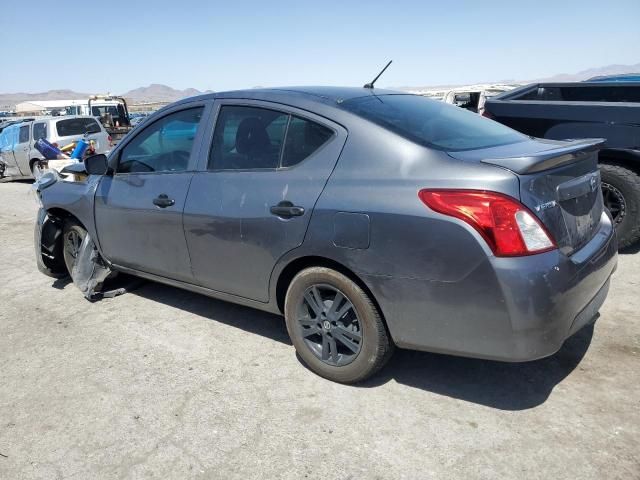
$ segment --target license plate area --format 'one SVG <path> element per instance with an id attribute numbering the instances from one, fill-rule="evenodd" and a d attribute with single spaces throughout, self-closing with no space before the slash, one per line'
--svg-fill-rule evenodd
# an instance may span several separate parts
<path id="1" fill-rule="evenodd" d="M 561 184 L 556 189 L 558 203 L 561 209 L 563 219 L 572 244 L 574 251 L 582 247 L 590 240 L 597 229 L 604 206 L 600 185 L 600 173 L 596 171 Z"/>

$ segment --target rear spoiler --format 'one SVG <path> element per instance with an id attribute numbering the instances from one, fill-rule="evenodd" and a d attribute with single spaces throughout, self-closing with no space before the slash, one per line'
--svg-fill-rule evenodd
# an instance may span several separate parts
<path id="1" fill-rule="evenodd" d="M 554 168 L 577 161 L 582 157 L 590 154 L 601 149 L 606 140 L 604 139 L 581 139 L 566 142 L 562 145 L 527 156 L 517 157 L 510 157 L 491 159 L 484 159 L 480 162 L 502 167 L 519 174 L 527 174 L 534 173 Z"/>

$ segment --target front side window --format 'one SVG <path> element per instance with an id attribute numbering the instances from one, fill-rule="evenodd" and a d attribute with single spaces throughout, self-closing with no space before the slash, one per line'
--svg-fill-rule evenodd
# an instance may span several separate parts
<path id="1" fill-rule="evenodd" d="M 449 151 L 457 151 L 491 147 L 524 141 L 527 137 L 503 125 L 480 116 L 464 109 L 416 95 L 394 94 L 390 95 L 369 95 L 344 101 L 341 107 L 382 127 L 414 142 L 435 149 Z"/>
<path id="2" fill-rule="evenodd" d="M 33 126 L 33 140 L 36 141 L 42 138 L 46 139 L 47 135 L 47 132 L 46 123 L 35 123 Z"/>
<path id="3" fill-rule="evenodd" d="M 237 170 L 270 169 L 294 166 L 312 154 L 327 142 L 335 134 L 332 130 L 317 123 L 294 115 L 269 109 L 241 106 L 223 106 L 218 117 L 208 163 L 209 170 Z"/>
<path id="4" fill-rule="evenodd" d="M 100 127 L 96 120 L 92 118 L 74 118 L 57 121 L 56 125 L 56 129 L 58 136 L 62 137 L 71 136 L 83 135 L 88 133 L 93 134 L 100 133 L 101 131 Z"/>
<path id="5" fill-rule="evenodd" d="M 18 143 L 22 144 L 23 143 L 27 143 L 29 140 L 29 125 L 25 125 L 20 127 L 19 134 L 19 139 Z"/>
<path id="6" fill-rule="evenodd" d="M 198 126 L 201 120 L 204 108 L 198 107 L 172 113 L 156 121 L 144 129 L 131 140 L 121 152 L 116 173 L 178 172 L 187 170 L 190 157 Z"/>

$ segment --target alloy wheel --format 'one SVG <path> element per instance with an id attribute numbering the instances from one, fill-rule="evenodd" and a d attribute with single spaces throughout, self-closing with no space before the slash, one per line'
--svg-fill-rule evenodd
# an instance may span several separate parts
<path id="1" fill-rule="evenodd" d="M 360 321 L 355 307 L 345 294 L 336 288 L 326 284 L 318 284 L 310 287 L 306 290 L 297 310 L 297 320 L 305 343 L 315 356 L 323 362 L 332 366 L 342 366 L 351 363 L 361 351 L 363 342 L 363 334 Z"/>
<path id="2" fill-rule="evenodd" d="M 80 248 L 83 240 L 79 232 L 74 229 L 70 229 L 66 234 L 64 240 L 64 244 L 65 260 L 69 259 L 67 265 L 70 274 L 77 261 L 77 258 L 80 252 Z"/>
<path id="3" fill-rule="evenodd" d="M 602 188 L 604 204 L 611 214 L 615 225 L 619 225 L 623 220 L 626 213 L 626 203 L 623 195 L 621 191 L 612 185 L 604 182 L 602 184 Z"/>

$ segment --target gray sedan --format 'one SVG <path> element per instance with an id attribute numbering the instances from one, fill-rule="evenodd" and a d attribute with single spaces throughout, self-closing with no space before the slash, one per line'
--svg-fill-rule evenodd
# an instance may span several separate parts
<path id="1" fill-rule="evenodd" d="M 303 362 L 325 378 L 347 383 L 361 381 L 381 368 L 397 347 L 508 361 L 526 361 L 554 354 L 568 337 L 594 320 L 606 296 L 617 260 L 615 232 L 603 204 L 597 165 L 598 139 L 566 142 L 532 139 L 492 121 L 447 104 L 404 93 L 364 88 L 308 88 L 258 89 L 212 94 L 181 100 L 156 113 L 123 140 L 109 156 L 90 157 L 84 166 L 90 175 L 84 182 L 56 182 L 39 188 L 41 207 L 35 232 L 37 264 L 42 272 L 57 277 L 74 271 L 84 239 L 91 238 L 102 266 L 233 302 L 284 315 L 290 337 Z"/>

